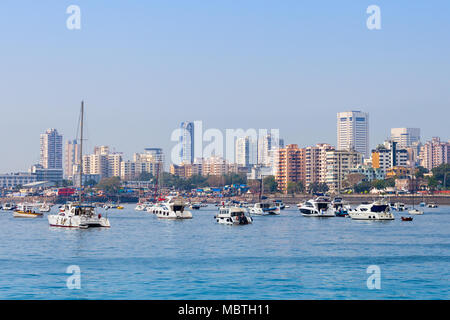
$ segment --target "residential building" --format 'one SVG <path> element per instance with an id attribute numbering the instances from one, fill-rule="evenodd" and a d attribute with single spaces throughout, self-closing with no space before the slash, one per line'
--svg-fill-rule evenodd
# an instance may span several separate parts
<path id="1" fill-rule="evenodd" d="M 359 111 L 351 111 L 347 112 L 341 112 L 337 114 L 337 150 L 345 150 L 356 151 L 364 155 L 365 159 L 369 157 L 369 114 Z"/>
<path id="2" fill-rule="evenodd" d="M 45 133 L 40 135 L 40 165 L 45 169 L 63 169 L 63 162 L 62 139 L 62 135 L 60 135 L 56 129 L 48 129 Z"/>
<path id="3" fill-rule="evenodd" d="M 326 159 L 327 151 L 334 150 L 334 147 L 328 144 L 322 143 L 315 146 L 306 147 L 304 153 L 305 151 L 305 163 L 304 168 L 305 172 L 301 175 L 304 176 L 305 187 L 308 189 L 311 184 L 316 183 L 325 183 L 326 181 L 327 164 Z"/>
<path id="4" fill-rule="evenodd" d="M 331 150 L 326 152 L 327 156 L 327 169 L 326 182 L 331 192 L 341 192 L 343 189 L 343 184 L 345 180 L 347 175 L 351 172 L 351 169 L 355 168 L 359 165 L 363 163 L 363 155 L 360 153 L 355 151 L 335 150 Z"/>
<path id="5" fill-rule="evenodd" d="M 300 181 L 304 182 L 305 180 L 304 171 L 305 173 L 305 149 L 301 149 L 295 144 L 291 144 L 283 148 L 279 149 L 278 154 L 278 162 L 276 175 L 275 177 L 278 185 L 278 189 L 282 192 L 287 193 L 288 189 L 288 185 L 291 181 L 295 183 Z"/>
<path id="6" fill-rule="evenodd" d="M 72 179 L 74 174 L 74 171 L 79 164 L 80 160 L 79 158 L 80 156 L 80 146 L 77 142 L 77 140 L 71 140 L 66 142 L 65 146 L 64 155 L 64 177 L 67 179 Z"/>
<path id="7" fill-rule="evenodd" d="M 378 168 L 382 170 L 386 174 L 388 169 L 394 167 L 398 166 L 403 167 L 407 167 L 409 163 L 409 157 L 407 149 L 397 149 L 397 142 L 391 141 L 386 141 L 384 145 L 378 147 L 374 150 L 372 150 L 372 167 L 376 169 Z"/>
<path id="8" fill-rule="evenodd" d="M 439 137 L 433 137 L 431 141 L 426 142 L 421 148 L 420 153 L 420 161 L 421 165 L 429 170 L 431 170 L 436 167 L 442 164 L 446 164 L 450 163 L 450 141 L 446 142 L 442 142 Z"/>
<path id="9" fill-rule="evenodd" d="M 385 173 L 382 169 L 378 168 L 374 168 L 370 165 L 360 164 L 355 167 L 351 169 L 350 170 L 349 174 L 361 174 L 365 176 L 366 177 L 362 180 L 364 181 L 383 180 L 385 179 Z"/>

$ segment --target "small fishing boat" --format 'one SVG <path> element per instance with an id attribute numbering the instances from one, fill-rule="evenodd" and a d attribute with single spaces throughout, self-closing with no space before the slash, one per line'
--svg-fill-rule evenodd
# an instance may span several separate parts
<path id="1" fill-rule="evenodd" d="M 431 203 L 426 206 L 429 208 L 438 208 L 438 205 L 437 204 L 433 204 Z"/>
<path id="2" fill-rule="evenodd" d="M 13 215 L 14 217 L 25 218 L 32 218 L 41 217 L 44 215 L 40 212 L 36 212 L 34 206 L 26 204 L 19 204 L 17 208 L 14 212 Z"/>
<path id="3" fill-rule="evenodd" d="M 401 221 L 413 221 L 413 217 L 401 217 Z"/>

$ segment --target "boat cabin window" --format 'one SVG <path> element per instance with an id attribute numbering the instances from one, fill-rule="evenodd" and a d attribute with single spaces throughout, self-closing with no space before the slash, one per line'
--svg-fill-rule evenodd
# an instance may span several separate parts
<path id="1" fill-rule="evenodd" d="M 385 212 L 388 207 L 388 205 L 373 205 L 371 209 L 372 212 Z"/>
<path id="2" fill-rule="evenodd" d="M 175 212 L 181 211 L 179 212 L 183 212 L 184 207 L 181 205 L 175 205 L 174 204 L 173 209 Z"/>

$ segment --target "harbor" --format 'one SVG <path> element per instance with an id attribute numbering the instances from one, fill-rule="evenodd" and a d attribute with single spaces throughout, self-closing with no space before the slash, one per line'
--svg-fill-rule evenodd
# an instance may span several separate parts
<path id="1" fill-rule="evenodd" d="M 219 213 L 218 207 L 210 205 L 194 211 L 192 219 L 173 220 L 159 219 L 152 213 L 135 210 L 135 204 L 125 204 L 123 210 L 97 208 L 97 212 L 108 217 L 112 228 L 91 228 L 84 230 L 50 227 L 46 216 L 59 212 L 58 206 L 53 206 L 50 213 L 45 213 L 43 218 L 30 219 L 14 218 L 9 210 L 0 212 L 0 299 L 245 299 L 449 299 L 450 255 L 448 232 L 450 225 L 450 206 L 443 206 L 433 209 L 424 208 L 424 216 L 415 216 L 412 222 L 403 222 L 399 217 L 408 213 L 393 212 L 397 219 L 390 221 L 358 221 L 347 218 L 330 218 L 322 219 L 302 217 L 297 207 L 291 206 L 275 216 L 252 216 L 253 224 L 233 226 L 218 223 L 214 217 Z M 382 290 L 369 290 L 366 285 L 367 275 L 366 270 L 372 264 L 381 268 Z M 81 290 L 68 290 L 67 285 L 67 266 L 78 265 L 81 271 Z"/>

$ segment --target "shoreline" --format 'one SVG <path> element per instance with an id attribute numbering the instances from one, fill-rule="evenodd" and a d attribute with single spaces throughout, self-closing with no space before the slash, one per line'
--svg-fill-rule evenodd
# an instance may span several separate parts
<path id="1" fill-rule="evenodd" d="M 413 204 L 418 205 L 423 201 L 427 204 L 431 203 L 439 205 L 450 205 L 450 195 L 436 194 L 429 195 L 417 195 L 413 196 L 409 195 L 388 195 L 384 196 L 392 203 L 399 202 L 409 205 Z M 32 203 L 36 202 L 41 203 L 45 202 L 47 203 L 60 204 L 65 203 L 67 199 L 55 197 L 19 197 L 15 198 L 0 198 L 0 203 L 20 203 L 25 202 Z M 198 197 L 186 198 L 186 201 L 195 202 L 205 202 L 209 204 L 215 204 L 224 201 L 236 200 L 237 201 L 245 201 L 251 203 L 258 202 L 258 196 L 236 196 L 234 197 L 225 197 L 227 198 L 217 197 L 212 198 Z M 276 194 L 266 194 L 267 200 L 281 200 L 288 205 L 295 205 L 315 197 L 309 194 L 298 194 L 294 195 Z M 370 202 L 381 197 L 378 195 L 339 195 L 343 200 L 351 204 L 359 204 L 363 202 Z M 120 203 L 125 204 L 135 204 L 138 202 L 133 198 L 128 199 L 120 199 Z M 105 203 L 111 202 L 112 201 L 105 200 L 93 199 L 92 202 Z"/>

